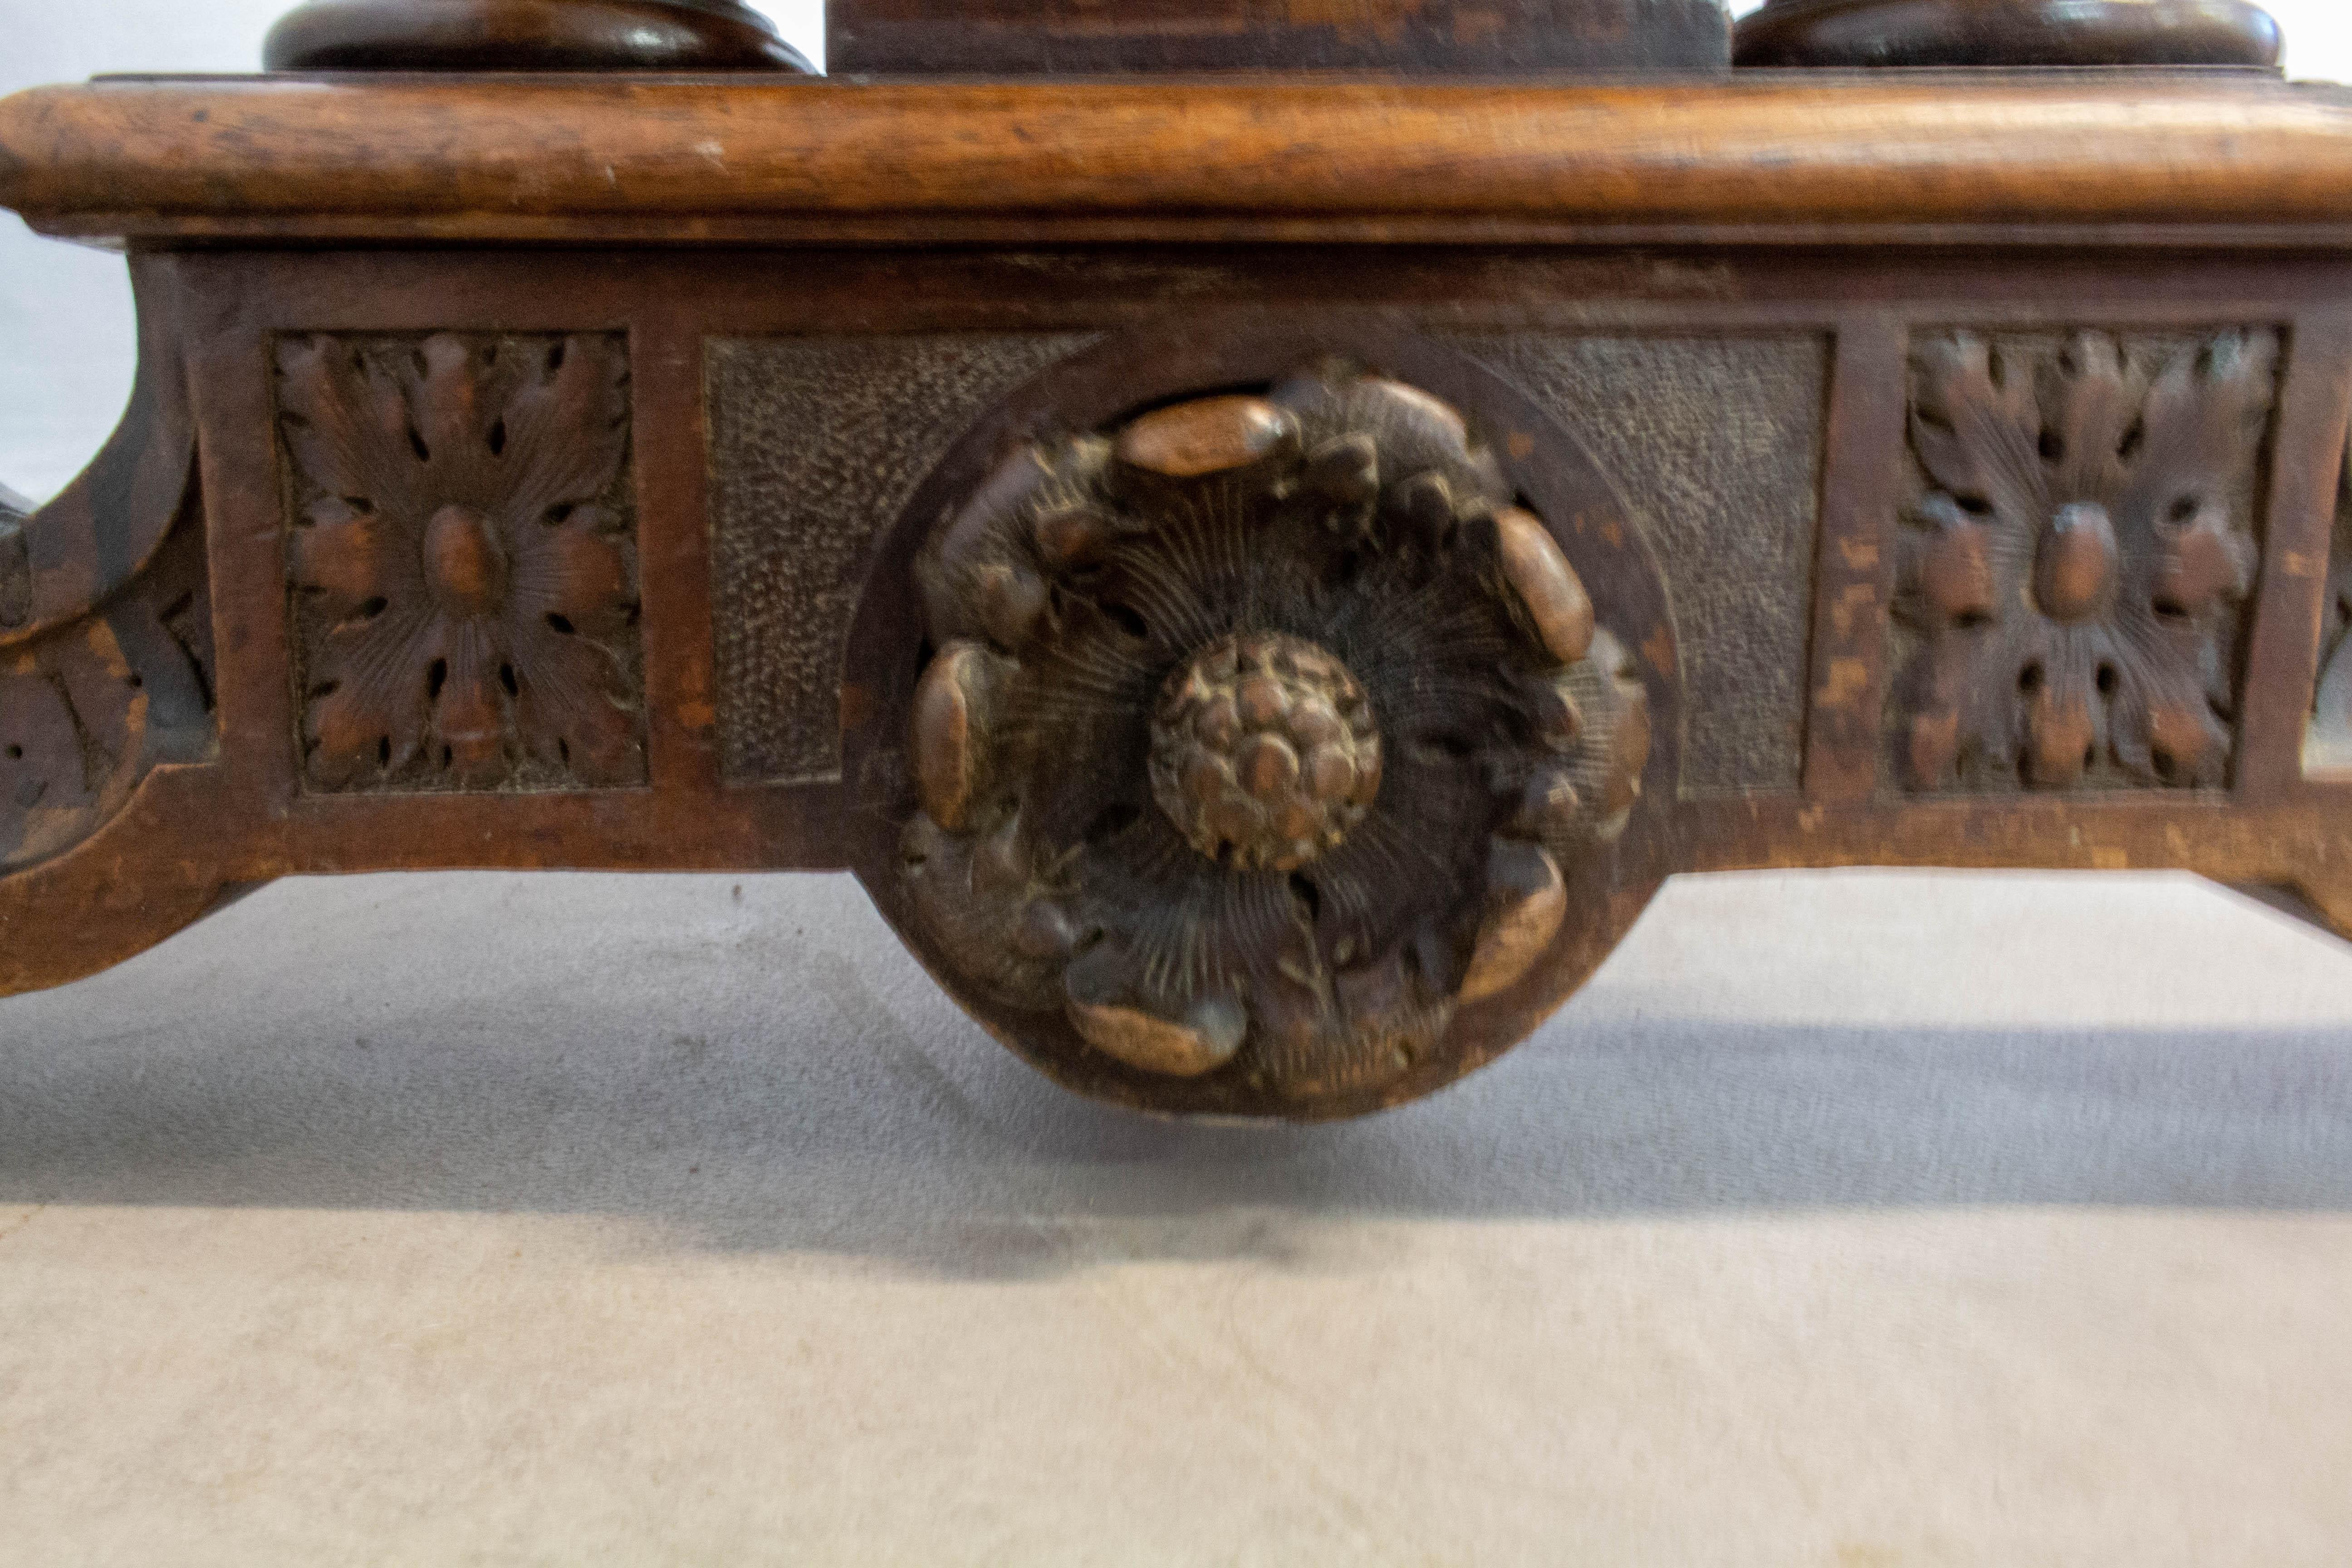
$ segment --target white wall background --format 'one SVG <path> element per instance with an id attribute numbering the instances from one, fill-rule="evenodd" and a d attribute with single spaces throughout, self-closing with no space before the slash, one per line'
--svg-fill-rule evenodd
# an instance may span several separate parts
<path id="1" fill-rule="evenodd" d="M 119 257 L 37 238 L 12 214 L 0 214 L 0 482 L 44 500 L 69 481 L 110 431 L 127 397 L 135 357 L 129 289 Z M 247 72 L 257 68 L 262 35 L 294 0 L 0 0 L 0 34 L 9 44 L 0 55 L 0 95 L 41 83 L 77 80 L 108 71 Z M 2352 9 L 2338 0 L 2268 0 L 2289 38 L 2288 69 L 2298 77 L 2352 79 Z M 769 0 L 762 7 L 811 58 L 823 61 L 822 0 Z M 1751 10 L 1762 0 L 1732 0 L 1734 12 Z"/>

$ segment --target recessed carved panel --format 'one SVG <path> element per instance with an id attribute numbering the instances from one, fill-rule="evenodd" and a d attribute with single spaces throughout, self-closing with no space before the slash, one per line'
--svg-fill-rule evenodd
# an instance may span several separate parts
<path id="1" fill-rule="evenodd" d="M 1812 567 L 1817 534 L 1828 345 L 1821 336 L 1636 337 L 1514 331 L 1448 339 L 1517 384 L 1599 462 L 1623 496 L 1636 525 L 1659 559 L 1679 635 L 1685 708 L 1681 781 L 1685 794 L 1796 789 L 1801 772 Z"/>
<path id="2" fill-rule="evenodd" d="M 882 337 L 713 339 L 705 353 L 711 472 L 712 576 L 722 770 L 730 783 L 817 782 L 840 776 L 842 647 L 871 548 L 963 428 L 1022 381 L 1094 341 L 1091 333 L 956 333 Z"/>
<path id="3" fill-rule="evenodd" d="M 1012 1007 L 1063 1014 L 1092 1052 L 1162 1079 L 1229 1075 L 1262 1105 L 1374 1092 L 1433 1051 L 1460 1005 L 1511 991 L 1555 944 L 1569 908 L 1568 874 L 1609 854 L 1633 807 L 1650 746 L 1645 689 L 1544 521 L 1520 505 L 1495 458 L 1454 409 L 1412 386 L 1326 363 L 1261 391 L 1182 400 L 1106 429 L 1019 448 L 939 525 L 918 566 L 932 658 L 915 689 L 908 743 L 920 809 L 903 837 L 903 878 L 937 954 L 965 980 Z"/>
<path id="4" fill-rule="evenodd" d="M 2307 771 L 2333 773 L 2352 772 L 2352 459 L 2347 461 L 2341 474 L 2322 624 L 2319 677 L 2305 758 Z"/>
<path id="5" fill-rule="evenodd" d="M 303 781 L 313 790 L 551 788 L 638 785 L 646 778 L 632 493 L 629 482 L 629 374 L 625 340 L 615 334 L 491 336 L 443 333 L 419 339 L 319 335 L 281 338 L 276 347 L 278 403 L 290 484 L 288 554 L 297 655 Z"/>
<path id="6" fill-rule="evenodd" d="M 1890 742 L 1899 780 L 1913 790 L 2221 785 L 2228 778 L 2235 742 L 2242 620 L 2258 552 L 2257 526 L 2278 353 L 2275 333 L 2244 329 L 2200 336 L 1932 334 L 1912 346 L 1910 439 L 1920 483 L 1902 526 L 1896 646 L 1904 663 L 1890 700 Z"/>

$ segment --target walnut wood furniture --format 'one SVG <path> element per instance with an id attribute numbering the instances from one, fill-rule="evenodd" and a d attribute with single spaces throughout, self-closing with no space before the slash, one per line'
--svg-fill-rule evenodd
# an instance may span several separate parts
<path id="1" fill-rule="evenodd" d="M 0 528 L 0 989 L 58 985 L 157 943 L 239 890 L 283 875 L 457 867 L 853 870 L 938 979 L 1001 1039 L 1073 1089 L 1160 1111 L 1330 1118 L 1400 1102 L 1491 1059 L 1558 1007 L 1675 871 L 1841 865 L 2178 868 L 2294 894 L 2352 929 L 2352 510 L 2341 498 L 2352 363 L 2352 93 L 2179 61 L 2139 24 L 2034 41 L 2020 7 L 1946 4 L 1948 58 L 2116 61 L 2082 71 L 1779 69 L 1872 7 L 1781 0 L 1733 30 L 1712 5 L 1529 2 L 1494 12 L 1308 8 L 842 5 L 835 37 L 887 76 L 805 77 L 730 5 L 666 5 L 670 54 L 619 26 L 635 1 L 317 4 L 277 34 L 275 76 L 99 80 L 0 102 L 0 199 L 49 235 L 125 244 L 142 315 L 140 383 L 120 433 L 71 489 Z M 2266 16 L 2206 5 L 2205 60 L 2274 58 Z M 1882 4 L 1884 55 L 1927 59 L 1919 6 Z M 1154 71 L 1248 63 L 1237 27 L 1282 71 Z"/>

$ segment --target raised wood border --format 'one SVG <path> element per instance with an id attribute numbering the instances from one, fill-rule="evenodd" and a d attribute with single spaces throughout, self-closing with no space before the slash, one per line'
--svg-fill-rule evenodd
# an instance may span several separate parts
<path id="1" fill-rule="evenodd" d="M 111 79 L 0 100 L 0 200 L 47 233 L 88 237 L 400 241 L 782 243 L 1323 240 L 1453 243 L 2162 243 L 2241 246 L 2352 243 L 2352 91 L 2223 73 L 1979 73 L 1962 89 L 1938 73 L 1763 73 L 1581 85 L 1285 79 L 981 83 L 569 76 Z"/>

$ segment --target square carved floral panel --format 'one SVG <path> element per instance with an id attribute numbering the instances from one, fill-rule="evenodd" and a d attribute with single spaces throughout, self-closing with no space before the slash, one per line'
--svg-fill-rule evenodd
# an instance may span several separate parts
<path id="1" fill-rule="evenodd" d="M 2244 630 L 2256 563 L 2280 344 L 2273 331 L 2239 329 L 2194 333 L 1922 334 L 1911 343 L 1909 433 L 1915 487 L 1902 521 L 1888 734 L 1895 781 L 1912 792 L 2221 787 L 2234 758 Z"/>
<path id="2" fill-rule="evenodd" d="M 625 341 L 618 334 L 488 336 L 444 333 L 426 336 L 288 335 L 275 344 L 278 421 L 288 476 L 288 554 L 303 781 L 312 791 L 551 789 L 636 785 L 646 781 L 645 723 L 629 439 L 630 390 Z"/>

